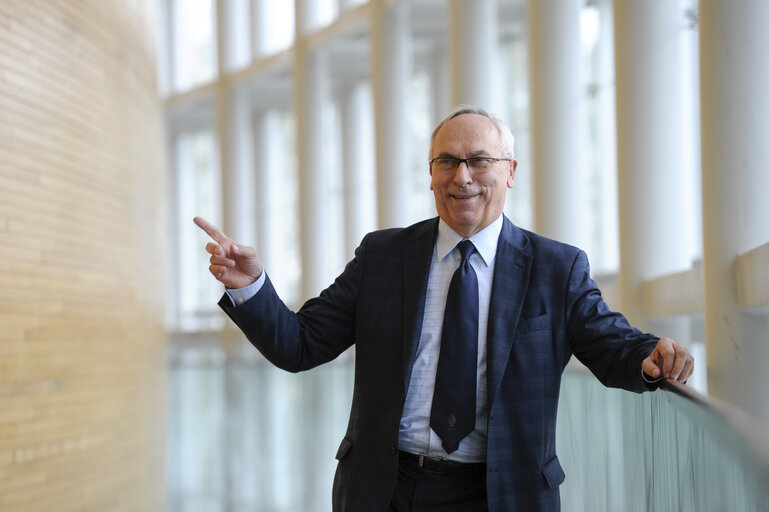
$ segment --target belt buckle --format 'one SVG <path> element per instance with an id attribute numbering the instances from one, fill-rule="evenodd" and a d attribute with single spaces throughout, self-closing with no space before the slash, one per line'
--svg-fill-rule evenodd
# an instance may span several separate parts
<path id="1" fill-rule="evenodd" d="M 419 454 L 418 465 L 421 469 L 423 466 L 424 461 L 425 457 L 426 454 L 422 453 Z"/>

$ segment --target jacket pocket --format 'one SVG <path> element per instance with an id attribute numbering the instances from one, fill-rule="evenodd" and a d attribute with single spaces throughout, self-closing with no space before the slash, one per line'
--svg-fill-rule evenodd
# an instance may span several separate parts
<path id="1" fill-rule="evenodd" d="M 352 440 L 345 436 L 341 442 L 335 457 L 337 460 L 341 461 L 353 445 Z"/>
<path id="2" fill-rule="evenodd" d="M 549 488 L 555 489 L 563 483 L 565 479 L 565 474 L 556 455 L 542 467 L 542 473 Z"/>
<path id="3" fill-rule="evenodd" d="M 546 329 L 550 327 L 550 321 L 549 314 L 546 313 L 538 316 L 526 318 L 521 318 L 518 325 L 517 330 L 518 335 L 540 330 Z"/>

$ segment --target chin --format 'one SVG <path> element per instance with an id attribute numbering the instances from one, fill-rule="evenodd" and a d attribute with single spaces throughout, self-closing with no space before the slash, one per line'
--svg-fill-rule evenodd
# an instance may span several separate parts
<path id="1" fill-rule="evenodd" d="M 456 214 L 451 216 L 457 226 L 465 227 L 465 228 L 474 226 L 478 224 L 481 219 L 473 215 L 469 215 L 461 213 Z"/>

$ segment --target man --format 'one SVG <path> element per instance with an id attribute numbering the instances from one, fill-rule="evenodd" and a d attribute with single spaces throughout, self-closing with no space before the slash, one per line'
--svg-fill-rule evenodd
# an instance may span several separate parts
<path id="1" fill-rule="evenodd" d="M 203 219 L 194 219 L 216 242 L 207 244 L 212 274 L 228 288 L 219 304 L 270 362 L 289 371 L 305 370 L 331 360 L 355 343 L 355 388 L 348 430 L 339 448 L 333 495 L 334 511 L 391 511 L 557 510 L 560 506 L 558 487 L 565 478 L 555 451 L 555 424 L 561 373 L 573 353 L 605 384 L 638 392 L 654 388 L 651 381 L 664 377 L 684 382 L 692 372 L 693 360 L 685 348 L 670 339 L 660 339 L 632 328 L 623 316 L 609 310 L 590 276 L 584 252 L 515 227 L 502 213 L 507 189 L 512 187 L 516 168 L 511 130 L 481 108 L 465 107 L 453 111 L 434 131 L 430 151 L 431 184 L 439 217 L 401 229 L 383 230 L 366 235 L 350 263 L 332 285 L 293 314 L 277 296 L 254 250 L 237 244 Z"/>

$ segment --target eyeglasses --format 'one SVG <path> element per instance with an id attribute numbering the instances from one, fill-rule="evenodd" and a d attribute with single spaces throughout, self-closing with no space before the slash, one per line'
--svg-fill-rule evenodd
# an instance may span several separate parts
<path id="1" fill-rule="evenodd" d="M 478 157 L 472 157 L 463 159 L 452 157 L 436 157 L 429 161 L 431 165 L 441 171 L 455 171 L 461 163 L 465 163 L 469 169 L 475 172 L 481 172 L 489 170 L 496 162 L 503 161 L 511 161 L 512 158 Z"/>

